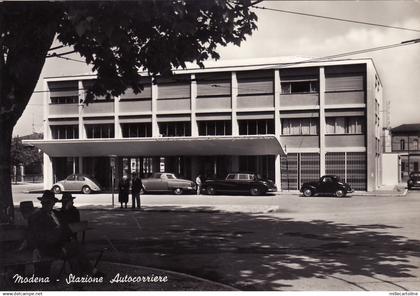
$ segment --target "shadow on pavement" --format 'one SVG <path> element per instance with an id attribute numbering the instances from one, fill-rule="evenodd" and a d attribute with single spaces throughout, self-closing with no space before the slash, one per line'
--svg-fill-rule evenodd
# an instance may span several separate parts
<path id="1" fill-rule="evenodd" d="M 88 234 L 88 247 L 107 247 L 111 250 L 105 255 L 106 260 L 116 262 L 148 266 L 181 272 L 229 285 L 242 290 L 288 290 L 291 286 L 290 281 L 314 278 L 323 279 L 333 278 L 340 279 L 349 276 L 365 276 L 377 281 L 386 281 L 385 278 L 406 278 L 415 277 L 418 267 L 409 263 L 412 257 L 420 258 L 420 241 L 390 234 L 386 231 L 397 227 L 379 224 L 367 225 L 350 225 L 321 220 L 305 222 L 261 214 L 252 214 L 216 211 L 210 207 L 192 207 L 188 208 L 166 207 L 147 207 L 145 211 L 119 210 L 83 210 L 82 215 L 95 229 Z M 347 280 L 346 285 L 360 290 L 364 289 Z M 400 290 L 404 288 L 396 285 L 394 289 Z"/>

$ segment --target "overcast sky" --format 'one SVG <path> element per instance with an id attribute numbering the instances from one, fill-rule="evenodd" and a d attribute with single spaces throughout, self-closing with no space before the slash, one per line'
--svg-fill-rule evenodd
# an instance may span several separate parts
<path id="1" fill-rule="evenodd" d="M 420 32 L 393 29 L 310 17 L 258 9 L 254 9 L 258 16 L 258 29 L 240 47 L 232 46 L 224 47 L 219 49 L 222 60 L 243 59 L 290 56 L 318 57 L 393 44 L 408 40 L 420 38 Z M 419 93 L 420 77 L 420 43 L 413 45 L 350 56 L 346 58 L 372 58 L 378 71 L 384 87 L 384 96 L 390 103 L 390 122 L 392 127 L 405 123 L 420 123 L 420 97 Z M 258 6 L 361 21 L 420 30 L 420 1 L 289 1 L 262 1 Z M 24 135 L 29 134 L 33 131 L 42 132 L 42 103 L 43 93 L 33 94 L 29 104 L 14 130 L 14 135 Z M 46 62 L 41 77 L 84 74 L 89 73 L 89 69 L 85 64 L 52 58 Z M 42 90 L 42 85 L 40 81 L 35 90 Z M 82 59 L 73 54 L 73 58 Z"/>

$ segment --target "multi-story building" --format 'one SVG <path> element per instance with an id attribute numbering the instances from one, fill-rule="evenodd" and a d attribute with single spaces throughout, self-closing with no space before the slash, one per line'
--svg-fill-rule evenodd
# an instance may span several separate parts
<path id="1" fill-rule="evenodd" d="M 419 144 L 420 138 L 420 124 L 404 124 L 391 129 L 391 149 L 393 153 L 397 153 L 400 157 L 400 175 L 402 181 L 406 181 L 409 173 L 413 171 L 419 171 L 420 155 L 420 148 Z"/>
<path id="2" fill-rule="evenodd" d="M 192 179 L 199 173 L 209 176 L 221 176 L 230 171 L 254 171 L 275 181 L 278 187 L 284 190 L 298 189 L 303 182 L 315 179 L 324 174 L 336 174 L 359 190 L 374 190 L 379 184 L 382 121 L 381 117 L 382 101 L 382 84 L 371 59 L 357 59 L 313 62 L 279 63 L 243 63 L 236 61 L 232 64 L 208 66 L 204 69 L 194 68 L 175 71 L 174 77 L 158 78 L 156 84 L 144 76 L 145 89 L 139 94 L 135 94 L 129 89 L 121 96 L 108 100 L 99 97 L 90 105 L 78 104 L 84 97 L 84 90 L 95 77 L 91 75 L 45 78 L 45 115 L 44 140 L 30 142 L 45 151 L 44 165 L 45 187 L 49 188 L 55 180 L 64 178 L 68 174 L 76 172 L 94 175 L 104 188 L 110 185 L 112 172 L 110 163 L 116 162 L 115 173 L 117 177 L 134 172 L 170 171 Z"/>

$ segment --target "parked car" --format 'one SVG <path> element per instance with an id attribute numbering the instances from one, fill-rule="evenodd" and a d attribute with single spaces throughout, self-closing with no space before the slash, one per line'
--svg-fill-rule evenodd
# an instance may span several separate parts
<path id="1" fill-rule="evenodd" d="M 228 173 L 225 179 L 219 180 L 206 180 L 203 185 L 201 191 L 206 194 L 213 195 L 217 193 L 246 193 L 254 196 L 266 194 L 268 192 L 273 192 L 277 191 L 277 187 L 275 185 L 273 181 L 261 178 L 258 174 L 252 173 Z"/>
<path id="2" fill-rule="evenodd" d="M 102 190 L 99 185 L 93 178 L 86 175 L 78 174 L 71 174 L 66 179 L 56 182 L 52 187 L 52 191 L 57 194 L 59 194 L 62 192 L 81 192 L 85 194 L 89 194 L 93 191 L 98 192 Z"/>
<path id="3" fill-rule="evenodd" d="M 179 195 L 185 192 L 191 192 L 196 190 L 196 185 L 194 181 L 183 179 L 178 178 L 172 173 L 153 173 L 151 177 L 149 178 L 142 179 L 143 188 L 143 192 L 171 192 L 177 195 Z"/>
<path id="4" fill-rule="evenodd" d="M 325 175 L 320 178 L 319 181 L 316 181 L 304 183 L 301 187 L 300 192 L 302 192 L 304 196 L 309 197 L 318 194 L 334 195 L 337 197 L 345 197 L 349 193 L 355 192 L 354 191 L 349 184 L 341 182 L 340 177 L 333 175 Z"/>
<path id="5" fill-rule="evenodd" d="M 411 189 L 415 187 L 420 187 L 420 172 L 411 172 L 409 175 L 409 180 L 407 181 L 408 189 Z"/>

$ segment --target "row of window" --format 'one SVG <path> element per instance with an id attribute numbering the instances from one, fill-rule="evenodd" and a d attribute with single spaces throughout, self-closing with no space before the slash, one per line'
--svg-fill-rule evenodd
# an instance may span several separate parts
<path id="1" fill-rule="evenodd" d="M 407 144 L 406 146 L 406 141 L 403 139 L 401 139 L 400 142 L 400 150 L 419 150 L 419 140 L 417 139 L 413 139 L 411 142 L 410 149 L 409 149 Z"/>
<path id="2" fill-rule="evenodd" d="M 326 134 L 363 134 L 365 129 L 364 117 L 326 117 Z M 316 118 L 294 118 L 292 119 L 282 119 L 281 126 L 281 135 L 319 135 L 319 120 Z M 260 120 L 238 120 L 239 135 L 254 135 L 275 134 L 274 119 L 262 119 Z M 201 136 L 220 136 L 232 134 L 232 125 L 230 120 L 223 120 L 219 121 L 198 121 L 198 134 Z M 161 137 L 174 137 L 191 136 L 191 124 L 188 120 L 181 122 L 163 122 L 159 123 L 159 132 Z M 146 137 L 152 137 L 152 123 L 123 123 L 121 125 L 123 138 Z M 115 133 L 114 128 L 114 124 L 85 124 L 87 138 L 114 138 Z M 77 139 L 79 130 L 77 125 L 62 125 L 58 126 L 51 126 L 52 139 Z M 401 140 L 402 150 L 404 145 L 404 140 Z"/>

